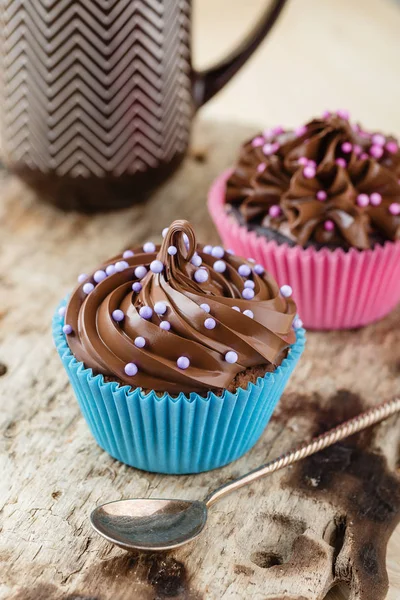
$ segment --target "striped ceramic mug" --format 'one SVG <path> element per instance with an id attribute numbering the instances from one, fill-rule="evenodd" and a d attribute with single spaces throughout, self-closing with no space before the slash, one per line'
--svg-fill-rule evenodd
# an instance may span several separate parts
<path id="1" fill-rule="evenodd" d="M 191 62 L 191 0 L 4 0 L 1 11 L 0 41 L 2 46 L 0 106 L 2 127 L 2 152 L 4 163 L 43 195 L 62 207 L 88 211 L 117 208 L 143 198 L 181 162 L 188 145 L 191 122 L 196 110 L 222 88 L 248 58 L 268 32 L 282 9 L 286 0 L 273 0 L 252 33 L 238 49 L 220 64 L 202 73 L 194 72 Z"/>

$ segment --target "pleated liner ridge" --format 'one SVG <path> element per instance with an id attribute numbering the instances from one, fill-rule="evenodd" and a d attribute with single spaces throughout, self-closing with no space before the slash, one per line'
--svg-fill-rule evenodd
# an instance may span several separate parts
<path id="1" fill-rule="evenodd" d="M 400 241 L 386 243 L 373 249 L 361 251 L 353 248 L 346 252 L 340 248 L 335 250 L 294 247 L 269 241 L 241 225 L 225 212 L 225 196 L 226 182 L 232 171 L 228 170 L 220 175 L 210 189 L 208 200 L 209 211 L 225 246 L 231 248 L 239 255 L 252 257 L 260 263 L 273 275 L 280 285 L 289 284 L 293 289 L 293 297 L 297 305 L 299 314 L 307 329 L 342 329 L 358 327 L 377 321 L 393 310 L 400 301 Z"/>
<path id="2" fill-rule="evenodd" d="M 235 393 L 224 391 L 220 397 L 210 391 L 206 398 L 192 392 L 188 397 L 182 393 L 176 399 L 166 393 L 159 398 L 153 391 L 145 395 L 140 388 L 133 390 L 128 386 L 121 386 L 115 382 L 105 382 L 102 375 L 95 375 L 72 355 L 62 331 L 63 321 L 57 310 L 53 319 L 53 336 L 57 349 L 72 385 L 85 420 L 99 446 L 119 461 L 142 470 L 170 474 L 196 473 L 209 470 L 225 465 L 241 456 L 255 444 L 264 430 L 303 351 L 305 342 L 305 330 L 298 329 L 296 342 L 290 349 L 287 357 L 273 373 L 268 373 L 255 384 L 250 383 L 246 389 L 239 388 Z M 65 299 L 58 308 L 67 304 Z"/>

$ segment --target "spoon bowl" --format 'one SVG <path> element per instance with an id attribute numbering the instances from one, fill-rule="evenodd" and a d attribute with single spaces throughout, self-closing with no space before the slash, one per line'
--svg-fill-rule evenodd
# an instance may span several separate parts
<path id="1" fill-rule="evenodd" d="M 207 505 L 201 501 L 170 500 L 162 499 L 130 499 L 126 500 L 109 502 L 98 507 L 91 513 L 90 520 L 95 531 L 111 542 L 125 549 L 135 549 L 143 551 L 159 551 L 172 549 L 180 546 L 196 538 L 204 528 L 207 518 Z"/>

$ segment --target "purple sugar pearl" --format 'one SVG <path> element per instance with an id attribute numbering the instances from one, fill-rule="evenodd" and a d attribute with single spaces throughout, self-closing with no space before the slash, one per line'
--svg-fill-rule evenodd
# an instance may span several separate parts
<path id="1" fill-rule="evenodd" d="M 346 168 L 347 164 L 345 159 L 340 157 L 336 159 L 335 162 L 337 165 L 343 168 Z"/>
<path id="2" fill-rule="evenodd" d="M 257 275 L 261 275 L 263 274 L 265 270 L 263 266 L 259 264 L 256 264 L 254 267 L 254 271 Z"/>
<path id="3" fill-rule="evenodd" d="M 349 153 L 352 151 L 353 147 L 353 145 L 349 142 L 347 141 L 342 144 L 341 148 L 344 153 Z"/>
<path id="4" fill-rule="evenodd" d="M 209 276 L 207 270 L 203 268 L 199 268 L 199 269 L 195 271 L 194 276 L 195 281 L 199 283 L 205 283 L 208 279 Z"/>
<path id="5" fill-rule="evenodd" d="M 254 258 L 247 258 L 247 261 L 253 263 L 255 263 L 256 262 Z"/>
<path id="6" fill-rule="evenodd" d="M 370 147 L 369 151 L 370 155 L 376 159 L 377 159 L 381 158 L 384 152 L 382 146 L 375 144 L 374 144 Z"/>
<path id="7" fill-rule="evenodd" d="M 168 232 L 169 228 L 170 227 L 165 227 L 162 231 L 162 237 L 165 238 Z"/>
<path id="8" fill-rule="evenodd" d="M 219 273 L 224 273 L 226 270 L 227 266 L 224 260 L 217 260 L 213 265 L 214 270 Z"/>
<path id="9" fill-rule="evenodd" d="M 385 147 L 386 149 L 389 153 L 393 154 L 397 153 L 397 152 L 399 148 L 397 142 L 396 142 L 392 140 L 392 141 L 387 142 Z"/>
<path id="10" fill-rule="evenodd" d="M 388 210 L 389 210 L 390 214 L 396 216 L 400 214 L 400 203 L 396 202 L 392 202 L 394 203 L 391 203 Z"/>
<path id="11" fill-rule="evenodd" d="M 121 322 L 124 318 L 125 316 L 122 310 L 118 309 L 117 309 L 112 312 L 112 316 L 113 320 L 117 322 Z"/>
<path id="12" fill-rule="evenodd" d="M 373 144 L 380 146 L 384 146 L 386 141 L 385 137 L 381 134 L 377 133 L 378 134 L 373 134 L 371 139 L 372 139 Z"/>
<path id="13" fill-rule="evenodd" d="M 190 359 L 185 356 L 180 356 L 177 360 L 177 364 L 178 368 L 183 370 L 187 369 L 190 365 Z"/>
<path id="14" fill-rule="evenodd" d="M 183 233 L 183 239 L 185 246 L 189 246 L 189 239 L 187 234 L 185 233 Z"/>
<path id="15" fill-rule="evenodd" d="M 232 309 L 238 312 L 241 312 L 240 308 L 237 306 L 232 306 Z"/>
<path id="16" fill-rule="evenodd" d="M 171 324 L 167 321 L 163 320 L 165 321 L 161 321 L 159 325 L 160 328 L 165 331 L 169 331 L 171 327 Z"/>
<path id="17" fill-rule="evenodd" d="M 363 207 L 365 207 L 369 205 L 370 199 L 367 194 L 362 193 L 357 196 L 357 202 L 358 206 Z"/>
<path id="18" fill-rule="evenodd" d="M 228 351 L 225 355 L 225 361 L 231 364 L 233 364 L 237 362 L 238 360 L 238 354 L 234 351 Z"/>
<path id="19" fill-rule="evenodd" d="M 156 247 L 154 243 L 152 242 L 146 242 L 143 246 L 143 251 L 146 253 L 154 253 L 156 249 Z"/>
<path id="20" fill-rule="evenodd" d="M 107 276 L 110 276 L 116 273 L 116 269 L 114 265 L 112 264 L 111 264 L 107 266 L 105 271 L 106 271 Z"/>
<path id="21" fill-rule="evenodd" d="M 293 322 L 293 329 L 298 329 L 302 328 L 303 324 L 302 320 L 297 316 L 296 316 Z"/>
<path id="22" fill-rule="evenodd" d="M 371 205 L 376 206 L 380 205 L 382 201 L 382 197 L 380 193 L 376 192 L 375 192 L 370 195 L 370 201 Z"/>
<path id="23" fill-rule="evenodd" d="M 105 279 L 106 279 L 107 275 L 105 271 L 103 270 L 98 270 L 94 273 L 93 278 L 97 284 L 98 283 L 99 283 Z"/>
<path id="24" fill-rule="evenodd" d="M 167 310 L 167 306 L 164 302 L 160 301 L 159 301 L 155 303 L 154 307 L 154 311 L 159 315 L 164 315 Z"/>
<path id="25" fill-rule="evenodd" d="M 151 319 L 153 312 L 152 308 L 148 306 L 142 306 L 139 311 L 139 315 L 144 319 Z"/>
<path id="26" fill-rule="evenodd" d="M 242 297 L 247 300 L 249 300 L 253 299 L 255 294 L 253 290 L 249 288 L 244 288 L 244 289 L 242 292 Z"/>
<path id="27" fill-rule="evenodd" d="M 147 271 L 146 267 L 141 265 L 141 266 L 136 267 L 134 271 L 134 275 L 139 279 L 143 279 L 147 273 Z"/>
<path id="28" fill-rule="evenodd" d="M 268 213 L 271 218 L 276 218 L 280 216 L 281 212 L 281 210 L 279 206 L 277 205 L 273 205 L 269 207 Z"/>
<path id="29" fill-rule="evenodd" d="M 83 273 L 79 275 L 77 279 L 79 283 L 82 283 L 89 277 L 85 274 Z"/>
<path id="30" fill-rule="evenodd" d="M 125 374 L 129 376 L 134 376 L 138 373 L 138 369 L 136 365 L 133 363 L 127 363 L 124 368 Z"/>
<path id="31" fill-rule="evenodd" d="M 207 254 L 211 254 L 212 252 L 213 247 L 210 245 L 205 245 L 203 249 L 203 253 Z"/>
<path id="32" fill-rule="evenodd" d="M 209 313 L 211 309 L 210 310 L 210 306 L 206 303 L 202 303 L 201 305 L 200 303 L 200 308 L 204 311 L 208 313 Z"/>
<path id="33" fill-rule="evenodd" d="M 247 277 L 251 274 L 251 270 L 249 266 L 244 264 L 241 264 L 238 269 L 238 273 L 243 277 Z"/>
<path id="34" fill-rule="evenodd" d="M 60 317 L 64 317 L 66 312 L 66 306 L 63 306 L 58 309 L 58 313 Z"/>
<path id="35" fill-rule="evenodd" d="M 125 260 L 123 260 L 115 263 L 115 268 L 117 272 L 121 272 L 130 266 L 129 265 Z"/>
<path id="36" fill-rule="evenodd" d="M 64 334 L 68 335 L 72 333 L 72 326 L 68 324 L 65 324 L 62 329 L 64 333 Z"/>
<path id="37" fill-rule="evenodd" d="M 335 226 L 333 221 L 331 220 L 326 220 L 324 224 L 324 229 L 329 232 L 331 232 L 334 230 Z"/>
<path id="38" fill-rule="evenodd" d="M 169 255 L 173 256 L 177 254 L 177 247 L 172 245 L 168 247 L 167 251 Z"/>
<path id="39" fill-rule="evenodd" d="M 122 256 L 123 256 L 124 259 L 130 258 L 134 256 L 134 252 L 133 251 L 128 249 L 124 251 Z"/>
<path id="40" fill-rule="evenodd" d="M 243 311 L 243 315 L 244 315 L 252 319 L 254 318 L 254 314 L 251 310 L 247 309 Z"/>
<path id="41" fill-rule="evenodd" d="M 153 273 L 158 274 L 162 273 L 164 266 L 162 262 L 160 260 L 156 259 L 157 260 L 153 260 L 150 264 L 150 269 Z"/>
<path id="42" fill-rule="evenodd" d="M 202 260 L 200 256 L 196 253 L 195 253 L 190 262 L 195 266 L 198 267 L 200 267 L 202 263 Z"/>
<path id="43" fill-rule="evenodd" d="M 142 285 L 138 282 L 134 282 L 132 285 L 132 290 L 137 293 L 139 293 L 142 289 Z"/>
<path id="44" fill-rule="evenodd" d="M 264 139 L 262 136 L 257 136 L 252 140 L 251 145 L 254 147 L 259 147 L 263 145 L 265 140 Z"/>
<path id="45" fill-rule="evenodd" d="M 292 289 L 290 285 L 284 284 L 286 285 L 281 286 L 280 291 L 281 295 L 286 298 L 292 297 L 291 296 L 293 292 Z"/>
<path id="46" fill-rule="evenodd" d="M 211 318 L 207 318 L 204 322 L 204 327 L 205 325 L 206 329 L 211 330 L 215 328 L 216 327 L 216 323 L 215 319 Z"/>
<path id="47" fill-rule="evenodd" d="M 140 336 L 137 336 L 134 341 L 134 345 L 138 348 L 142 348 L 146 345 L 146 341 L 144 337 Z"/>
<path id="48" fill-rule="evenodd" d="M 85 294 L 88 294 L 93 291 L 94 287 L 95 286 L 91 283 L 89 282 L 83 285 L 82 289 Z"/>
<path id="49" fill-rule="evenodd" d="M 216 258 L 220 259 L 224 257 L 224 249 L 220 246 L 214 246 L 211 251 L 211 255 L 215 258 Z"/>
<path id="50" fill-rule="evenodd" d="M 324 190 L 319 190 L 316 195 L 317 199 L 320 201 L 325 201 L 327 198 L 327 192 Z"/>
<path id="51" fill-rule="evenodd" d="M 248 280 L 244 282 L 244 287 L 247 288 L 254 289 L 255 285 L 254 281 L 250 280 Z"/>

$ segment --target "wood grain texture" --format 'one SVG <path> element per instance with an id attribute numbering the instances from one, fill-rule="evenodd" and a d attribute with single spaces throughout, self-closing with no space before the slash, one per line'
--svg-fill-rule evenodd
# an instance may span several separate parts
<path id="1" fill-rule="evenodd" d="M 400 486 L 397 474 L 400 443 L 399 419 L 393 419 L 349 441 L 226 498 L 210 511 L 210 523 L 196 543 L 167 555 L 130 555 L 106 543 L 90 530 L 88 514 L 98 503 L 130 496 L 200 498 L 215 486 L 246 471 L 362 409 L 400 393 L 400 310 L 377 324 L 358 331 L 309 334 L 306 352 L 272 421 L 254 449 L 240 460 L 218 471 L 192 476 L 164 476 L 137 471 L 113 460 L 97 446 L 88 431 L 51 340 L 50 321 L 56 304 L 74 284 L 76 277 L 131 244 L 160 237 L 161 229 L 175 217 L 190 218 L 203 242 L 216 242 L 218 238 L 207 214 L 204 196 L 213 177 L 231 162 L 239 143 L 250 130 L 212 122 L 200 122 L 195 135 L 194 149 L 180 171 L 145 204 L 114 214 L 90 216 L 62 213 L 34 198 L 18 181 L 3 176 L 1 183 L 0 236 L 0 374 L 1 409 L 0 418 L 1 469 L 0 500 L 0 598 L 10 600 L 146 600 L 171 597 L 182 600 L 218 599 L 301 600 L 338 600 L 348 597 L 347 591 L 329 590 L 339 578 L 349 582 L 353 600 L 383 600 L 387 586 L 385 566 L 386 543 L 400 517 Z M 387 599 L 394 600 L 400 595 L 399 549 L 400 533 L 398 528 L 389 546 L 388 566 L 391 583 Z"/>

